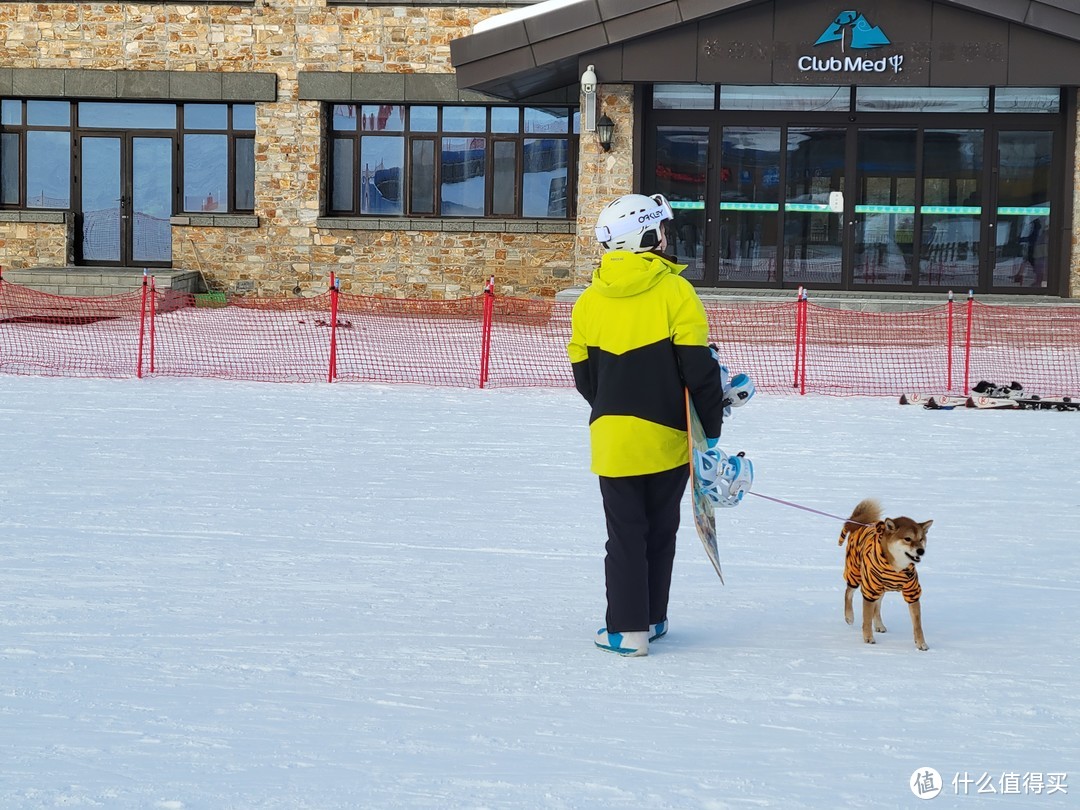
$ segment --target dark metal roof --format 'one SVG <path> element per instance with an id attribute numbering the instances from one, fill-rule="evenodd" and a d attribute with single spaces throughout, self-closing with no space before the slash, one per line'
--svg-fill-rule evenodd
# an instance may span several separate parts
<path id="1" fill-rule="evenodd" d="M 662 35 L 665 31 L 737 10 L 768 4 L 774 0 L 585 0 L 451 41 L 451 59 L 457 74 L 459 88 L 476 90 L 505 98 L 519 99 L 577 83 L 588 54 L 647 37 Z M 929 0 L 940 5 L 950 6 L 1012 23 L 1068 41 L 1080 42 L 1080 0 Z"/>

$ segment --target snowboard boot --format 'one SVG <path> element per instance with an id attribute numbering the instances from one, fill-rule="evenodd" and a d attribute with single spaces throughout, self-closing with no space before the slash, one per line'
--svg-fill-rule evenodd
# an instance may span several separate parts
<path id="1" fill-rule="evenodd" d="M 621 633 L 609 633 L 606 628 L 601 628 L 596 634 L 594 643 L 600 649 L 627 657 L 648 656 L 649 631 L 637 631 Z"/>

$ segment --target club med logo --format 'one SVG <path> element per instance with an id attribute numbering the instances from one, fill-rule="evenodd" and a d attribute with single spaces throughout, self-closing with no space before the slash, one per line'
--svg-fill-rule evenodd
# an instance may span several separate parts
<path id="1" fill-rule="evenodd" d="M 848 42 L 853 49 L 871 49 L 890 44 L 890 40 L 878 26 L 872 26 L 864 16 L 857 11 L 842 11 L 826 29 L 814 44 L 816 46 L 826 43 L 840 41 L 841 49 L 845 53 Z"/>
<path id="2" fill-rule="evenodd" d="M 841 72 L 884 73 L 890 70 L 896 74 L 902 71 L 904 56 L 899 54 L 875 59 L 863 56 L 847 55 L 848 48 L 855 50 L 870 50 L 892 43 L 879 26 L 874 26 L 857 10 L 842 11 L 814 43 L 815 47 L 827 43 L 840 42 L 842 56 L 823 57 L 807 55 L 800 57 L 797 63 L 799 70 L 806 72 Z"/>

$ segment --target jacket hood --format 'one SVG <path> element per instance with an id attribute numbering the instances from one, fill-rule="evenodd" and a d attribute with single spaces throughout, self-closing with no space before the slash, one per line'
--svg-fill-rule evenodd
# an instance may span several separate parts
<path id="1" fill-rule="evenodd" d="M 605 296 L 615 298 L 634 296 L 652 288 L 666 276 L 680 274 L 686 267 L 654 253 L 635 253 L 628 251 L 611 251 L 602 255 L 600 267 L 593 274 L 592 285 L 599 293 Z"/>

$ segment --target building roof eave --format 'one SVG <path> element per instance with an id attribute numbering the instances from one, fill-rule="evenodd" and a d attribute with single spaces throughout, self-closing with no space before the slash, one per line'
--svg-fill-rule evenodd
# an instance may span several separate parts
<path id="1" fill-rule="evenodd" d="M 451 42 L 451 61 L 457 73 L 459 88 L 480 91 L 497 97 L 515 100 L 578 83 L 581 60 L 588 53 L 660 33 L 668 29 L 763 3 L 771 0 L 583 0 L 571 3 L 551 3 L 551 8 L 473 33 Z M 939 4 L 997 18 L 1067 40 L 1080 42 L 1080 11 L 1075 0 L 931 0 Z"/>

